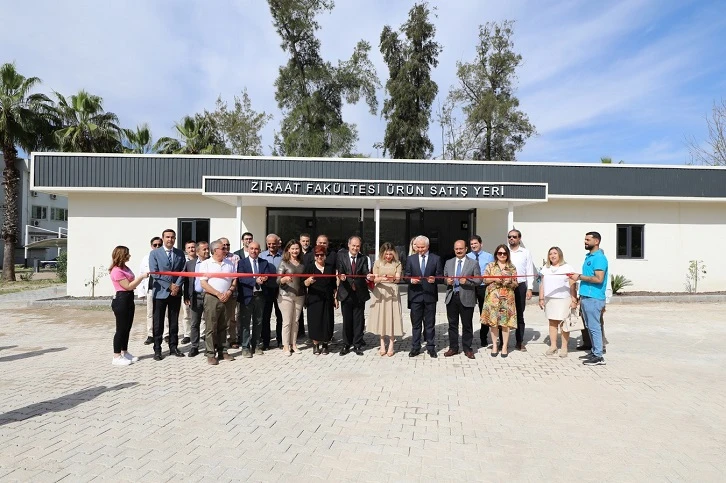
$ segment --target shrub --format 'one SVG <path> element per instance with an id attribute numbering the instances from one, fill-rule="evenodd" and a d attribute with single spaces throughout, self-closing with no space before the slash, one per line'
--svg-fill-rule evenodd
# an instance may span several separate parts
<path id="1" fill-rule="evenodd" d="M 67 251 L 64 250 L 59 254 L 57 258 L 56 271 L 57 279 L 63 283 L 67 282 Z"/>
<path id="2" fill-rule="evenodd" d="M 625 287 L 633 285 L 632 281 L 624 277 L 626 276 L 613 274 L 611 277 L 611 285 L 613 294 L 616 294 Z"/>

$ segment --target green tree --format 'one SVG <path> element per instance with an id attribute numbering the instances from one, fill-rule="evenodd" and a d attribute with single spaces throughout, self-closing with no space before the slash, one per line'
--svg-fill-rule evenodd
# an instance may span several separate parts
<path id="1" fill-rule="evenodd" d="M 125 153 L 146 154 L 154 153 L 155 149 L 151 132 L 148 124 L 144 123 L 143 125 L 137 126 L 135 130 L 127 129 L 123 129 L 123 135 L 124 139 L 123 146 L 123 150 Z"/>
<path id="2" fill-rule="evenodd" d="M 695 164 L 715 166 L 726 166 L 726 99 L 722 99 L 720 104 L 714 102 L 711 117 L 706 119 L 709 135 L 705 146 L 701 144 L 692 136 L 687 142 L 690 158 L 690 164 Z"/>
<path id="3" fill-rule="evenodd" d="M 51 102 L 49 98 L 43 94 L 30 92 L 42 81 L 36 77 L 25 77 L 18 73 L 14 63 L 5 63 L 0 68 L 0 142 L 4 161 L 3 176 L 3 185 L 5 200 L 5 207 L 2 228 L 2 236 L 4 243 L 4 249 L 2 281 L 15 281 L 15 251 L 18 241 L 18 228 L 19 198 L 20 192 L 19 188 L 20 172 L 17 166 L 18 158 L 17 146 L 27 152 L 44 147 L 49 138 Z"/>
<path id="4" fill-rule="evenodd" d="M 60 93 L 56 93 L 58 101 L 55 108 L 57 114 L 55 136 L 60 151 L 69 152 L 117 153 L 122 151 L 121 139 L 122 135 L 117 115 L 103 110 L 103 98 L 91 94 L 81 89 L 78 93 L 67 98 Z"/>
<path id="5" fill-rule="evenodd" d="M 438 56 L 442 49 L 434 39 L 436 28 L 429 19 L 431 12 L 426 2 L 413 6 L 409 12 L 409 17 L 399 30 L 402 37 L 388 25 L 384 27 L 380 37 L 380 50 L 389 70 L 389 78 L 385 85 L 389 96 L 383 103 L 382 115 L 388 121 L 383 142 L 384 156 L 387 152 L 395 159 L 427 159 L 433 150 L 433 145 L 428 136 L 432 104 L 438 92 L 438 86 L 431 78 L 431 70 L 438 65 Z"/>
<path id="6" fill-rule="evenodd" d="M 253 110 L 249 95 L 245 89 L 240 97 L 234 96 L 234 106 L 230 109 L 227 103 L 219 97 L 216 102 L 215 110 L 211 113 L 205 110 L 204 115 L 211 122 L 212 126 L 232 155 L 262 155 L 262 143 L 261 132 L 265 125 L 272 119 L 272 115 Z"/>
<path id="7" fill-rule="evenodd" d="M 607 156 L 604 156 L 600 158 L 601 165 L 602 164 L 613 164 L 613 161 L 611 157 Z M 626 163 L 622 160 L 621 160 L 616 164 L 624 164 Z"/>
<path id="8" fill-rule="evenodd" d="M 160 138 L 154 146 L 155 150 L 162 154 L 199 154 L 216 155 L 229 154 L 229 150 L 225 146 L 223 141 L 216 133 L 210 120 L 205 115 L 197 114 L 194 117 L 190 116 L 185 116 L 180 122 L 175 124 L 175 128 L 180 139 L 168 137 Z"/>
<path id="9" fill-rule="evenodd" d="M 475 140 L 475 148 L 464 156 L 469 158 L 487 160 L 515 160 L 516 153 L 522 149 L 527 139 L 536 133 L 526 114 L 519 109 L 519 99 L 514 95 L 516 76 L 516 70 L 523 57 L 513 51 L 513 21 L 505 21 L 501 24 L 490 22 L 480 27 L 476 58 L 472 63 L 457 62 L 458 85 L 453 87 L 449 95 L 450 101 L 461 107 L 466 119 L 466 135 Z"/>
<path id="10" fill-rule="evenodd" d="M 276 99 L 283 114 L 280 130 L 275 136 L 273 155 L 322 157 L 343 156 L 352 151 L 358 138 L 356 126 L 343 121 L 342 110 L 344 101 L 353 105 L 364 98 L 372 115 L 377 112 L 376 88 L 381 87 L 369 55 L 371 45 L 364 41 L 358 42 L 350 59 L 346 61 L 338 61 L 337 67 L 321 58 L 320 43 L 315 34 L 320 27 L 316 19 L 319 14 L 333 9 L 335 3 L 331 0 L 268 0 L 274 27 L 282 40 L 281 47 L 290 56 L 287 64 L 280 67 L 276 83 Z"/>

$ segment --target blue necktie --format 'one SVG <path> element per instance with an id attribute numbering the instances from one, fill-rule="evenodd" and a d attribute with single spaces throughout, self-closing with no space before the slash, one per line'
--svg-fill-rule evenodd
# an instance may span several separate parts
<path id="1" fill-rule="evenodd" d="M 170 266 L 174 265 L 173 264 L 173 251 L 171 250 L 169 250 L 167 254 L 168 254 L 168 258 Z"/>
<path id="2" fill-rule="evenodd" d="M 458 263 L 456 269 L 456 278 L 454 284 L 454 291 L 457 292 L 459 291 L 459 284 L 460 286 L 459 278 L 461 274 L 462 266 L 462 260 L 458 260 Z"/>
<path id="3" fill-rule="evenodd" d="M 253 259 L 253 272 L 254 274 L 258 274 L 259 272 L 257 263 L 257 259 Z"/>
<path id="4" fill-rule="evenodd" d="M 427 256 L 423 255 L 421 257 L 421 265 L 420 267 L 421 271 L 421 275 L 423 276 L 425 272 L 425 268 L 426 264 L 425 261 L 426 257 Z"/>

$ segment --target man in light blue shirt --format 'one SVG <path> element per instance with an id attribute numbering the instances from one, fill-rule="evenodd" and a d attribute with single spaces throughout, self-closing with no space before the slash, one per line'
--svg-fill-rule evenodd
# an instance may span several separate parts
<path id="1" fill-rule="evenodd" d="M 599 247 L 601 240 L 601 235 L 597 232 L 588 232 L 585 237 L 585 248 L 588 252 L 584 260 L 581 274 L 573 274 L 569 277 L 574 281 L 580 281 L 580 306 L 586 328 L 590 336 L 592 344 L 592 352 L 584 357 L 583 365 L 606 365 L 603 356 L 603 342 L 600 318 L 605 304 L 608 273 L 608 261 L 603 252 Z"/>
<path id="2" fill-rule="evenodd" d="M 478 235 L 474 235 L 469 239 L 470 251 L 467 255 L 467 257 L 478 262 L 480 269 L 480 273 L 483 274 L 487 264 L 494 261 L 494 258 L 492 254 L 482 250 L 482 238 Z M 483 278 L 481 284 L 476 289 L 476 296 L 479 309 L 479 313 L 481 313 L 485 298 L 485 283 Z M 489 325 L 482 325 L 480 332 L 480 341 L 482 347 L 487 347 L 487 338 L 489 331 Z"/>
<path id="3" fill-rule="evenodd" d="M 277 302 L 277 296 L 279 292 L 279 288 L 276 277 L 269 277 L 266 284 L 269 289 L 269 294 L 265 301 L 265 305 L 263 313 L 262 341 L 263 345 L 263 350 L 269 350 L 271 337 L 270 325 L 273 307 L 275 311 L 276 323 L 276 335 L 278 347 L 281 347 L 282 335 L 282 314 Z M 269 233 L 266 238 L 267 250 L 260 253 L 259 258 L 266 260 L 269 264 L 274 265 L 274 269 L 276 274 L 282 259 L 281 241 L 280 237 L 273 233 Z"/>

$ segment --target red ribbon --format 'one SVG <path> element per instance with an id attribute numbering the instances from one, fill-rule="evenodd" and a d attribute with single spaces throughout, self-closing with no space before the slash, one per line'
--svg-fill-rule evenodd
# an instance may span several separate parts
<path id="1" fill-rule="evenodd" d="M 212 278 L 217 278 L 264 277 L 285 277 L 306 278 L 310 277 L 317 278 L 326 278 L 337 277 L 343 275 L 347 278 L 366 278 L 366 275 L 359 275 L 342 274 L 338 275 L 334 274 L 277 274 L 265 274 L 241 273 L 237 272 L 231 273 L 213 272 L 215 273 L 189 272 L 170 272 L 160 271 L 158 272 L 147 272 L 151 275 L 161 275 L 166 276 L 195 278 L 199 277 Z M 435 278 L 443 279 L 447 278 L 463 280 L 470 279 L 508 279 L 524 277 L 547 276 L 569 276 L 574 273 L 566 273 L 564 274 L 553 274 L 541 275 L 537 274 L 517 275 L 497 275 L 475 276 L 462 276 L 458 277 L 452 276 L 433 276 Z M 400 276 L 400 279 L 427 279 L 432 276 Z"/>

